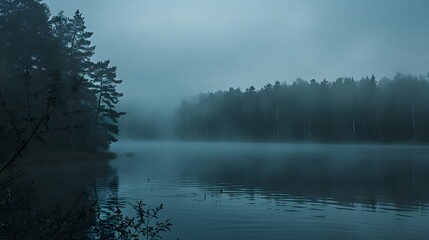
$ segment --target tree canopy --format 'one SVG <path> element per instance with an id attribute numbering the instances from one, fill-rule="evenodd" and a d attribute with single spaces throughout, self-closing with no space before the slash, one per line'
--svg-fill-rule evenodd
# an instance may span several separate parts
<path id="1" fill-rule="evenodd" d="M 92 151 L 106 151 L 112 142 L 117 141 L 118 131 L 117 123 L 120 116 L 125 114 L 116 110 L 116 106 L 122 94 L 115 89 L 122 81 L 116 78 L 116 67 L 110 65 L 110 61 L 95 62 L 92 57 L 95 53 L 95 47 L 91 41 L 93 33 L 88 31 L 85 24 L 85 19 L 80 11 L 76 11 L 72 17 L 68 17 L 62 12 L 52 17 L 47 5 L 38 0 L 8 0 L 0 2 L 0 96 L 1 108 L 0 113 L 1 157 L 5 157 L 15 151 L 16 145 L 33 135 L 40 140 L 48 141 L 39 147 L 47 148 Z M 43 117 L 43 124 L 36 129 L 34 123 Z"/>
<path id="2" fill-rule="evenodd" d="M 319 82 L 315 80 L 307 81 L 298 79 L 291 84 L 276 82 L 272 84 L 268 84 L 257 91 L 253 86 L 243 90 L 231 88 L 227 91 L 201 94 L 198 100 L 194 102 L 184 102 L 177 111 L 177 134 L 184 139 L 244 139 L 262 141 L 304 141 L 337 142 L 343 141 L 356 142 L 429 142 L 429 80 L 424 76 L 417 76 L 398 74 L 392 79 L 384 78 L 377 81 L 374 76 L 363 78 L 357 81 L 350 77 L 339 78 L 331 82 L 324 80 Z"/>

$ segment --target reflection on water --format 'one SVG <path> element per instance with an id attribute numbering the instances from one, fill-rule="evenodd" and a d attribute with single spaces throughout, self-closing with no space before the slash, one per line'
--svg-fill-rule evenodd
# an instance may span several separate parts
<path id="1" fill-rule="evenodd" d="M 112 162 L 112 166 L 118 170 L 119 180 L 119 195 L 125 199 L 131 200 L 142 199 L 152 204 L 163 202 L 167 208 L 165 213 L 176 225 L 171 236 L 186 239 L 312 239 L 316 238 L 343 239 L 376 239 L 380 238 L 399 239 L 426 239 L 429 235 L 429 231 L 427 227 L 429 199 L 429 148 L 420 146 L 382 146 L 275 144 L 205 143 L 168 143 L 122 142 L 113 147 L 121 156 Z"/>
<path id="2" fill-rule="evenodd" d="M 84 223 L 85 229 L 82 229 L 83 236 L 82 239 L 114 239 L 114 235 L 112 226 L 115 225 L 114 211 L 119 204 L 118 189 L 118 180 L 117 171 L 111 167 L 108 161 L 95 159 L 91 161 L 63 162 L 62 161 L 56 162 L 44 163 L 39 161 L 33 162 L 29 161 L 19 165 L 11 174 L 24 172 L 26 174 L 20 174 L 13 182 L 14 189 L 25 189 L 29 187 L 31 182 L 34 189 L 32 196 L 31 207 L 35 207 L 38 213 L 45 213 L 53 217 L 56 208 L 60 207 L 62 213 L 66 216 L 70 214 L 84 206 L 89 209 L 96 201 L 99 212 L 89 211 Z M 99 229 L 96 235 L 94 229 Z M 24 235 L 20 239 L 29 237 Z M 75 231 L 81 232 L 81 228 Z M 26 204 L 20 207 L 27 207 Z M 1 232 L 0 239 L 3 239 Z M 19 190 L 15 193 L 20 194 Z M 39 220 L 35 218 L 33 221 Z"/>
<path id="3" fill-rule="evenodd" d="M 251 155 L 241 158 L 234 156 L 225 156 L 221 157 L 211 156 L 206 157 L 207 163 L 196 172 L 192 170 L 184 171 L 184 177 L 195 177 L 200 183 L 210 186 L 218 184 L 222 188 L 229 192 L 239 192 L 250 197 L 257 191 L 258 194 L 281 201 L 290 198 L 294 198 L 309 202 L 327 200 L 340 205 L 351 206 L 361 203 L 363 207 L 373 208 L 382 203 L 395 205 L 398 209 L 418 208 L 427 203 L 429 199 L 429 192 L 425 191 L 429 180 L 427 158 L 424 156 L 399 152 L 382 154 L 374 151 L 350 153 L 339 153 L 314 151 L 304 154 L 289 152 L 276 155 L 278 156 Z M 190 164 L 198 164 L 198 159 L 193 159 Z"/>
<path id="4" fill-rule="evenodd" d="M 95 238 L 104 239 L 114 239 L 115 235 L 114 231 L 114 226 L 117 224 L 115 220 L 115 213 L 116 207 L 119 203 L 119 198 L 118 194 L 119 184 L 118 177 L 116 171 L 112 171 L 110 175 L 107 175 L 103 178 L 95 178 L 95 193 L 96 199 L 98 206 L 99 212 L 97 212 L 98 216 L 94 220 L 94 224 L 99 230 L 99 235 L 95 235 L 94 239 Z"/>
<path id="5" fill-rule="evenodd" d="M 36 182 L 38 188 L 42 190 L 36 198 L 40 205 L 69 201 L 71 190 L 84 190 L 90 185 L 95 186 L 97 200 L 102 210 L 99 221 L 92 215 L 92 224 L 101 227 L 101 240 L 113 237 L 111 230 L 112 218 L 116 205 L 141 200 L 153 207 L 163 202 L 166 208 L 161 214 L 162 219 L 169 218 L 175 225 L 165 239 L 361 239 L 428 239 L 429 199 L 429 148 L 422 146 L 373 146 L 337 145 L 206 143 L 120 142 L 113 146 L 119 157 L 111 162 L 97 161 L 86 163 L 39 165 L 32 166 L 31 176 Z M 132 214 L 129 208 L 126 213 Z"/>

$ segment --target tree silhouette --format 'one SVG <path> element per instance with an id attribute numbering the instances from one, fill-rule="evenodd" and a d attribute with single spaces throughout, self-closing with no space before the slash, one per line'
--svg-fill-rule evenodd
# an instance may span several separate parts
<path id="1" fill-rule="evenodd" d="M 107 149 L 111 142 L 117 141 L 117 137 L 119 130 L 117 125 L 119 116 L 126 114 L 125 113 L 116 111 L 114 106 L 119 102 L 119 98 L 122 97 L 122 93 L 118 93 L 115 87 L 123 81 L 116 79 L 116 67 L 109 67 L 110 61 L 105 61 L 103 62 L 99 62 L 93 65 L 91 76 L 94 83 L 94 90 L 97 96 L 97 102 L 95 111 L 96 113 L 96 119 L 95 134 L 97 139 L 101 139 L 99 147 L 103 150 Z"/>
<path id="2" fill-rule="evenodd" d="M 298 79 L 291 84 L 281 83 L 268 84 L 257 91 L 252 85 L 243 92 L 239 89 L 201 94 L 197 102 L 187 102 L 178 109 L 176 126 L 178 135 L 183 138 L 222 139 L 243 139 L 261 141 L 311 141 L 334 142 L 346 141 L 353 142 L 429 142 L 429 82 L 427 77 L 398 74 L 392 79 L 384 78 L 377 81 L 375 76 L 365 77 L 358 81 L 348 77 L 339 78 L 332 82 L 325 79 L 320 82 L 313 79 L 308 82 L 302 79 Z"/>
<path id="3" fill-rule="evenodd" d="M 46 141 L 44 145 L 38 145 L 38 149 L 46 149 L 88 151 L 104 151 L 108 149 L 111 142 L 115 140 L 118 133 L 117 120 L 124 113 L 118 112 L 115 108 L 122 94 L 116 92 L 116 86 L 122 82 L 116 79 L 116 68 L 108 66 L 110 61 L 95 63 L 91 60 L 96 50 L 91 42 L 92 32 L 87 31 L 84 17 L 80 11 L 76 11 L 72 18 L 65 16 L 63 12 L 51 17 L 48 6 L 38 0 L 0 1 L 0 4 L 0 87 L 0 95 L 2 110 L 0 117 L 0 134 L 9 137 L 0 139 L 1 159 L 5 161 L 16 153 L 16 141 L 34 130 L 36 124 L 35 119 L 49 118 L 49 130 L 41 140 Z M 51 87 L 53 74 L 59 83 L 56 92 L 62 94 L 61 98 L 65 103 L 55 106 L 55 111 L 49 111 L 48 116 L 44 111 L 52 99 L 52 94 L 48 91 Z"/>

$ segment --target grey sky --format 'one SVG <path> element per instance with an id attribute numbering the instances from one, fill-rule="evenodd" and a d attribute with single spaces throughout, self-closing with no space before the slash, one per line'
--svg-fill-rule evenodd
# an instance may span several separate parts
<path id="1" fill-rule="evenodd" d="M 341 76 L 361 77 L 365 75 L 392 76 L 397 72 L 423 74 L 429 71 L 429 1 L 425 0 L 273 0 L 182 0 L 178 1 L 168 0 L 46 0 L 53 15 L 62 10 L 70 17 L 77 8 L 81 10 L 86 18 L 89 30 L 94 32 L 93 42 L 97 47 L 96 59 L 110 59 L 118 68 L 119 77 L 125 80 L 121 90 L 127 93 L 124 102 L 137 100 L 147 105 L 175 106 L 182 99 L 202 92 L 254 85 L 258 88 L 269 82 L 280 81 L 293 82 L 297 77 L 333 80 Z"/>

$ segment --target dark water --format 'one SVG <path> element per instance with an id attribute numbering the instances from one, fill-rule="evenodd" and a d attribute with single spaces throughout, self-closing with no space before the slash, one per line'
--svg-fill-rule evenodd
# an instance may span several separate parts
<path id="1" fill-rule="evenodd" d="M 313 145 L 301 144 L 204 143 L 122 142 L 114 145 L 113 150 L 119 153 L 119 158 L 111 162 L 111 167 L 117 172 L 118 184 L 118 196 L 121 201 L 132 201 L 142 199 L 152 206 L 162 202 L 166 207 L 162 216 L 170 218 L 175 225 L 169 237 L 184 239 L 429 239 L 429 147 L 415 146 Z"/>
<path id="2" fill-rule="evenodd" d="M 118 153 L 118 158 L 109 162 L 101 161 L 61 164 L 31 165 L 31 177 L 35 180 L 36 188 L 43 190 L 35 197 L 41 204 L 66 203 L 72 199 L 71 190 L 83 190 L 89 185 L 96 185 L 96 193 L 103 211 L 102 218 L 108 219 L 116 203 L 124 203 L 142 200 L 153 207 L 163 203 L 166 209 L 162 211 L 161 218 L 169 218 L 174 224 L 172 232 L 165 235 L 165 239 L 339 239 L 429 239 L 429 147 L 415 146 L 330 145 L 292 144 L 212 143 L 147 142 L 121 142 L 114 145 L 112 150 Z M 129 207 L 126 212 L 131 213 Z"/>

